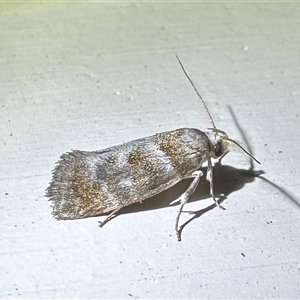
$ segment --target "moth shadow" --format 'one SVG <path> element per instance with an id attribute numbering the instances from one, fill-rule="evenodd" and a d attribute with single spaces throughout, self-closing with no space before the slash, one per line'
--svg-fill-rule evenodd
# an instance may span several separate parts
<path id="1" fill-rule="evenodd" d="M 217 199 L 219 199 L 219 203 L 221 203 L 232 193 L 239 190 L 245 186 L 245 184 L 253 182 L 256 177 L 264 173 L 263 171 L 258 171 L 241 169 L 237 169 L 233 167 L 219 163 L 216 163 L 214 167 L 213 179 L 214 185 L 214 192 Z M 164 208 L 170 206 L 170 203 L 176 199 L 187 190 L 192 180 L 193 179 L 185 179 L 174 186 L 163 192 L 145 200 L 141 203 L 135 203 L 122 209 L 119 214 L 123 214 L 158 209 Z M 215 203 L 214 203 L 209 191 L 209 182 L 206 180 L 207 168 L 203 167 L 201 170 L 203 175 L 195 192 L 191 196 L 188 203 L 210 198 L 212 199 L 212 205 L 206 208 L 194 213 L 194 218 L 198 217 L 216 207 Z M 179 205 L 179 203 L 171 205 Z"/>
<path id="2" fill-rule="evenodd" d="M 265 172 L 261 170 L 255 171 L 252 167 L 249 169 L 238 169 L 227 165 L 223 165 L 218 161 L 213 168 L 213 172 L 214 194 L 220 205 L 230 194 L 243 188 L 245 185 L 254 181 L 256 177 L 261 177 Z M 193 179 L 187 179 L 180 182 L 174 186 L 163 192 L 150 198 L 145 200 L 141 203 L 135 203 L 122 209 L 117 215 L 164 208 L 170 206 L 170 203 L 176 199 L 187 190 L 192 180 Z M 212 204 L 197 211 L 191 212 L 192 217 L 180 226 L 179 233 L 180 241 L 182 231 L 189 223 L 206 213 L 217 207 L 210 194 L 210 188 L 209 183 L 206 179 L 207 171 L 207 166 L 200 169 L 204 173 L 195 192 L 191 196 L 188 203 L 210 198 L 212 202 Z M 171 206 L 178 205 L 180 203 L 176 203 Z"/>
<path id="3" fill-rule="evenodd" d="M 220 204 L 227 199 L 230 194 L 243 188 L 247 184 L 253 182 L 257 177 L 275 188 L 291 201 L 300 209 L 300 202 L 285 189 L 277 185 L 262 175 L 266 173 L 261 170 L 254 170 L 253 162 L 250 158 L 250 165 L 249 169 L 239 169 L 226 165 L 222 165 L 220 161 L 216 162 L 213 168 L 213 174 L 214 194 Z M 164 208 L 168 207 L 172 201 L 176 200 L 181 194 L 185 192 L 193 179 L 186 179 L 167 190 L 155 196 L 145 200 L 141 203 L 135 203 L 121 209 L 116 215 L 131 213 Z M 204 166 L 201 170 L 203 175 L 197 188 L 188 201 L 189 203 L 210 198 L 212 202 L 212 204 L 205 208 L 192 212 L 192 217 L 181 226 L 179 232 L 180 237 L 181 233 L 185 226 L 195 219 L 200 217 L 207 212 L 217 207 L 215 203 L 214 203 L 209 191 L 210 187 L 208 181 L 206 180 L 207 168 Z M 228 107 L 230 112 L 237 127 L 242 135 L 251 154 L 251 147 L 247 141 L 247 137 L 239 124 L 235 115 L 231 107 Z M 177 204 L 173 204 L 179 206 L 178 202 Z"/>

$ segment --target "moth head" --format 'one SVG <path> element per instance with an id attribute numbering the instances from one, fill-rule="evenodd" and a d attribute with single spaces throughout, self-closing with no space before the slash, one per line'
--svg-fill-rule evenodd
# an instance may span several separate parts
<path id="1" fill-rule="evenodd" d="M 252 155 L 237 141 L 229 138 L 227 134 L 223 131 L 218 129 L 213 128 L 209 128 L 210 131 L 206 133 L 208 137 L 210 144 L 211 147 L 210 156 L 216 159 L 226 155 L 229 151 L 236 150 L 241 150 L 244 152 L 259 164 L 261 163 Z"/>

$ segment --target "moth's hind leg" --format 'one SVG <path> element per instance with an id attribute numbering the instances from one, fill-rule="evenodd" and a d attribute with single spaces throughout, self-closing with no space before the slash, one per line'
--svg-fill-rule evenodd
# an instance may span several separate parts
<path id="1" fill-rule="evenodd" d="M 98 221 L 99 225 L 99 227 L 103 227 L 106 223 L 115 217 L 117 212 L 125 206 L 121 206 L 117 208 L 108 215 L 107 218 L 102 221 Z"/>
<path id="2" fill-rule="evenodd" d="M 175 229 L 178 241 L 181 241 L 180 232 L 178 227 L 179 221 L 180 216 L 183 208 L 189 199 L 191 195 L 196 189 L 200 181 L 200 179 L 203 174 L 200 170 L 198 170 L 191 174 L 193 175 L 189 176 L 194 178 L 187 190 L 182 194 L 179 198 L 172 202 L 173 203 L 180 201 L 181 205 L 180 206 L 179 211 L 176 218 L 175 225 Z"/>

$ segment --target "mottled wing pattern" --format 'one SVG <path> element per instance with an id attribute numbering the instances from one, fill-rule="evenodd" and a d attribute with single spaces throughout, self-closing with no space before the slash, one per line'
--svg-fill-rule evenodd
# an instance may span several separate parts
<path id="1" fill-rule="evenodd" d="M 58 219 L 75 219 L 102 214 L 148 198 L 172 186 L 199 168 L 208 151 L 209 143 L 206 135 L 198 129 L 184 128 L 158 134 L 102 150 L 89 152 L 76 150 L 62 155 L 53 172 L 53 177 L 46 192 L 52 203 L 54 217 Z"/>

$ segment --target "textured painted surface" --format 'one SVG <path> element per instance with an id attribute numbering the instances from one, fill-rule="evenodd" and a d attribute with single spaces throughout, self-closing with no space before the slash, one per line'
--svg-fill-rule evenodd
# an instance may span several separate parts
<path id="1" fill-rule="evenodd" d="M 1 120 L 0 133 L 0 298 L 246 298 L 299 298 L 299 256 L 300 242 L 299 215 L 299 158 L 300 98 L 299 81 L 300 45 L 298 33 L 300 5 L 295 3 L 199 3 L 114 3 L 59 3 L 13 6 L 1 2 L 0 7 L 0 116 Z M 207 115 L 189 83 L 183 74 L 172 50 L 177 52 L 187 71 L 207 103 L 218 127 L 226 131 L 231 138 L 243 139 L 227 107 L 231 106 L 257 158 L 262 162 L 261 169 L 266 172 L 265 177 L 278 187 L 256 177 L 246 155 L 232 152 L 223 161 L 223 166 L 216 166 L 215 177 L 216 194 L 228 195 L 222 204 L 227 210 L 214 209 L 206 181 L 202 182 L 185 209 L 197 213 L 182 215 L 182 222 L 195 218 L 183 228 L 181 243 L 177 243 L 173 228 L 178 206 L 167 206 L 189 185 L 186 181 L 142 204 L 134 204 L 100 230 L 96 223 L 104 217 L 70 221 L 57 221 L 51 217 L 51 209 L 43 194 L 51 178 L 51 170 L 61 154 L 71 149 L 96 150 L 159 132 L 184 127 L 194 127 L 204 130 L 210 126 Z"/>

